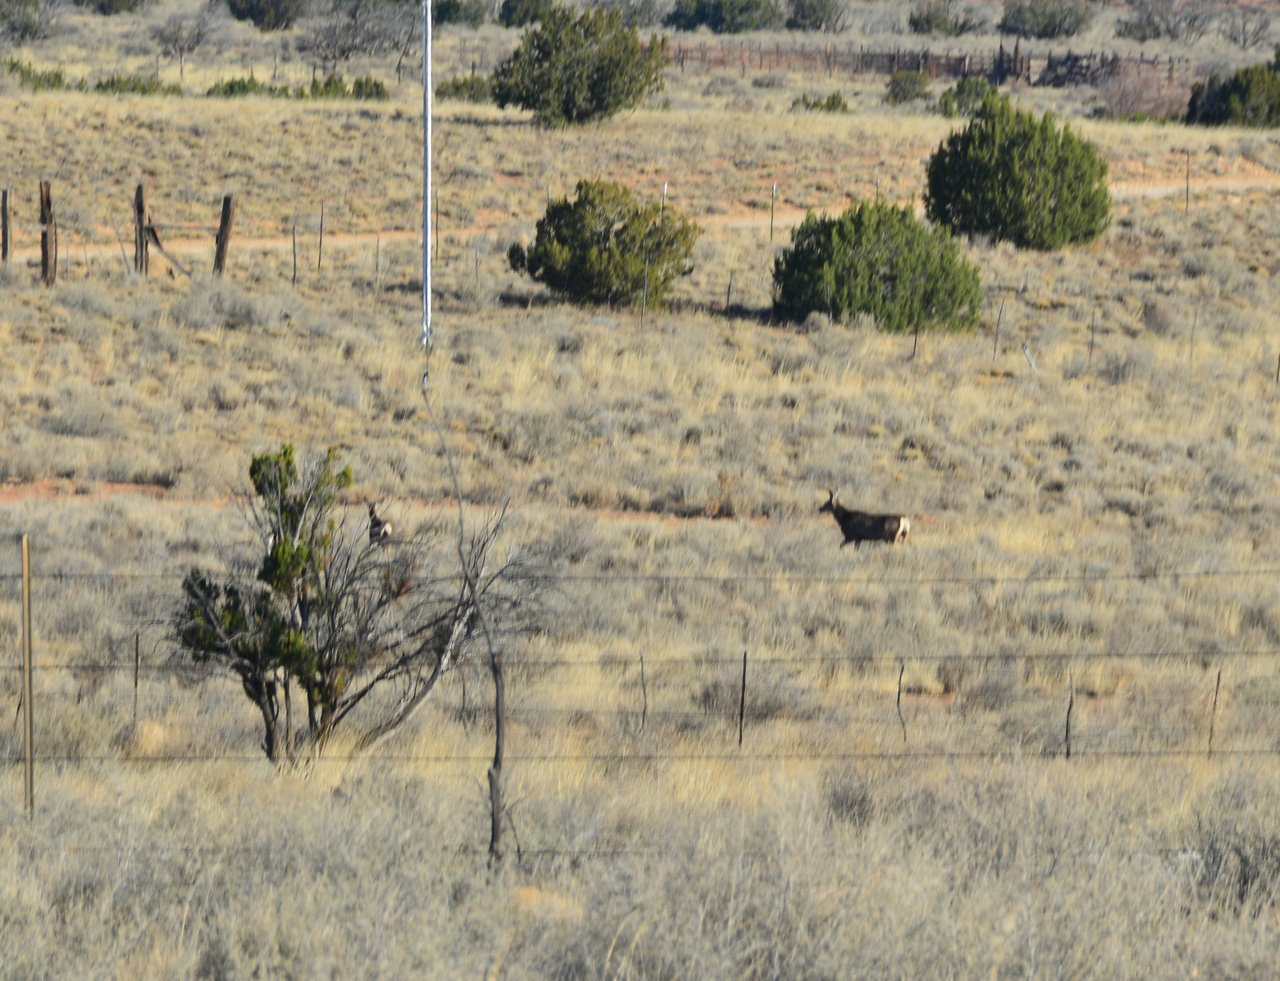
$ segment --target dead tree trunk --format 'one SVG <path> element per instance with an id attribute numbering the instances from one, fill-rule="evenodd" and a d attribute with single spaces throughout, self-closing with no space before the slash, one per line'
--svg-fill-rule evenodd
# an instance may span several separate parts
<path id="1" fill-rule="evenodd" d="M 219 229 L 217 235 L 213 270 L 215 275 L 224 275 L 228 247 L 234 215 L 233 195 L 227 195 L 223 198 Z"/>
<path id="2" fill-rule="evenodd" d="M 57 267 L 57 232 L 51 197 L 51 182 L 41 180 L 40 188 L 41 258 L 42 280 L 46 286 L 52 287 L 56 283 Z"/>

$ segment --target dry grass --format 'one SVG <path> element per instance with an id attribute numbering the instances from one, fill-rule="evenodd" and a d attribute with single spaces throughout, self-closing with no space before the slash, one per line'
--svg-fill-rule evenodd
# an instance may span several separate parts
<path id="1" fill-rule="evenodd" d="M 756 79 L 693 69 L 672 75 L 671 103 L 581 131 L 541 134 L 511 112 L 442 106 L 438 171 L 443 216 L 431 385 L 470 503 L 515 499 L 511 545 L 538 550 L 553 581 L 544 629 L 512 649 L 509 864 L 491 877 L 484 866 L 485 683 L 475 665 L 453 680 L 421 723 L 377 756 L 276 772 L 257 760 L 255 717 L 233 680 L 164 668 L 172 648 L 164 623 L 182 573 L 247 547 L 234 502 L 250 454 L 289 440 L 311 451 L 338 442 L 358 474 L 351 505 L 376 497 L 397 526 L 443 510 L 451 487 L 418 394 L 418 126 L 410 84 L 380 107 L 0 95 L 0 182 L 16 188 L 19 256 L 0 286 L 0 535 L 31 534 L 38 571 L 107 574 L 36 580 L 38 747 L 51 761 L 38 770 L 38 821 L 23 822 L 18 769 L 2 777 L 0 975 L 667 977 L 1269 976 L 1279 885 L 1276 759 L 1280 738 L 1274 660 L 1280 648 L 1276 486 L 1275 214 L 1280 143 L 1266 133 L 1074 121 L 1110 159 L 1117 203 L 1114 225 L 1094 246 L 1044 255 L 970 242 L 988 293 L 981 331 L 966 337 L 887 338 L 867 324 L 798 330 L 768 321 L 770 259 L 802 212 L 873 194 L 918 201 L 925 159 L 952 124 L 928 113 L 888 111 L 877 78 L 841 82 L 856 111 L 839 118 L 786 112 L 798 91 L 830 91 L 827 78 Z M 667 200 L 704 224 L 695 271 L 664 311 L 584 310 L 556 304 L 506 267 L 506 245 L 530 234 L 545 198 L 584 176 L 606 176 Z M 124 275 L 114 234 L 143 175 L 160 225 L 210 227 L 166 233 L 196 279 Z M 837 529 L 814 513 L 823 488 L 839 485 L 846 500 L 915 516 L 911 546 L 839 550 Z M 50 151 L 67 265 L 55 290 L 36 285 L 31 201 Z M 226 189 L 242 195 L 226 281 L 208 279 L 216 201 Z M 0 577 L 0 645 L 17 646 L 17 581 Z M 1086 115 L 1086 94 L 1019 92 L 1030 105 Z M 444 35 L 445 65 L 510 35 Z M 736 748 L 742 650 L 750 651 L 745 749 Z M 145 662 L 134 725 L 131 670 L 135 638 Z M 1066 704 L 1073 685 L 1073 759 L 1063 759 Z M 17 675 L 2 672 L 0 703 L 16 708 Z M 323 266 L 316 270 L 319 200 L 327 205 Z M 769 245 L 769 186 L 780 193 L 775 245 Z M 295 290 L 289 232 L 297 222 L 301 255 Z M 1191 203 L 1182 200 L 1186 149 L 1193 151 Z M 17 727 L 3 727 L 0 752 L 20 751 Z M 906 743 L 894 708 L 901 662 Z"/>

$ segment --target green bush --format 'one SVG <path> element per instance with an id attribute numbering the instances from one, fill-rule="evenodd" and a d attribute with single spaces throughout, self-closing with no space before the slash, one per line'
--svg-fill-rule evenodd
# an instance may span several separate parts
<path id="1" fill-rule="evenodd" d="M 1091 23 L 1095 12 L 1091 5 L 1083 0 L 1007 0 L 1001 20 L 998 25 L 1000 32 L 1027 38 L 1048 39 L 1073 36 L 1083 30 Z"/>
<path id="2" fill-rule="evenodd" d="M 544 217 L 538 221 L 535 240 L 527 253 L 516 244 L 508 254 L 512 268 L 546 284 L 552 291 L 575 302 L 616 305 L 640 303 L 647 290 L 647 303 L 660 303 L 669 291 L 676 277 L 691 273 L 690 257 L 700 229 L 677 211 L 657 203 L 642 205 L 626 187 L 604 181 L 579 181 L 574 202 L 567 199 L 549 201 Z"/>
<path id="3" fill-rule="evenodd" d="M 98 81 L 94 86 L 94 92 L 120 94 L 174 96 L 182 96 L 182 90 L 178 84 L 162 84 L 157 78 L 144 76 L 130 76 L 115 74 Z"/>
<path id="4" fill-rule="evenodd" d="M 554 0 L 503 0 L 498 15 L 498 20 L 503 26 L 516 28 L 523 27 L 541 20 L 546 10 L 553 6 Z"/>
<path id="5" fill-rule="evenodd" d="M 892 106 L 928 98 L 929 78 L 925 73 L 917 71 L 897 71 L 892 73 L 886 87 L 886 99 Z"/>
<path id="6" fill-rule="evenodd" d="M 252 23 L 262 31 L 283 30 L 293 25 L 306 9 L 307 0 L 226 0 L 229 11 L 235 19 Z"/>
<path id="7" fill-rule="evenodd" d="M 485 21 L 488 10 L 487 4 L 482 0 L 432 0 L 432 25 L 459 24 L 474 28 L 480 27 Z"/>
<path id="8" fill-rule="evenodd" d="M 678 0 L 666 20 L 666 25 L 677 30 L 692 31 L 703 26 L 718 34 L 728 34 L 759 30 L 769 30 L 781 28 L 785 25 L 787 18 L 785 10 L 776 0 Z"/>
<path id="9" fill-rule="evenodd" d="M 807 94 L 803 94 L 793 101 L 791 108 L 795 110 L 802 109 L 808 111 L 818 111 L 832 113 L 849 113 L 849 107 L 841 92 L 834 91 L 824 99 L 816 97 L 812 100 Z"/>
<path id="10" fill-rule="evenodd" d="M 111 16 L 124 13 L 134 13 L 138 12 L 148 5 L 147 0 L 89 0 L 91 1 L 78 4 L 103 16 Z"/>
<path id="11" fill-rule="evenodd" d="M 51 33 L 54 11 L 52 3 L 45 0 L 0 0 L 0 41 L 10 40 L 19 44 L 48 37 Z"/>
<path id="12" fill-rule="evenodd" d="M 491 84 L 488 76 L 475 73 L 447 80 L 435 88 L 435 96 L 440 99 L 448 99 L 476 103 L 485 103 L 491 100 Z"/>
<path id="13" fill-rule="evenodd" d="M 15 58 L 9 58 L 0 64 L 10 74 L 16 76 L 19 86 L 32 92 L 51 91 L 60 91 L 73 88 L 83 90 L 87 88 L 86 84 L 82 81 L 73 86 L 68 83 L 63 72 L 59 69 L 40 71 L 28 63 L 22 62 Z"/>
<path id="14" fill-rule="evenodd" d="M 908 25 L 912 33 L 953 37 L 981 30 L 985 25 L 969 11 L 958 9 L 957 0 L 920 0 L 908 18 Z"/>
<path id="15" fill-rule="evenodd" d="M 1280 47 L 1278 47 L 1272 64 L 1259 64 L 1240 69 L 1224 82 L 1214 73 L 1206 83 L 1197 83 L 1193 88 L 1186 117 L 1187 123 L 1203 125 L 1235 125 L 1257 127 L 1280 127 Z"/>
<path id="16" fill-rule="evenodd" d="M 667 48 L 666 38 L 651 37 L 648 49 L 642 49 L 635 28 L 624 27 L 618 10 L 589 9 L 580 15 L 561 7 L 548 8 L 539 26 L 528 28 L 515 52 L 495 70 L 492 80 L 493 97 L 500 107 L 512 105 L 531 110 L 538 125 L 560 126 L 605 118 L 638 104 L 649 95 L 662 90 Z"/>
<path id="17" fill-rule="evenodd" d="M 371 76 L 359 76 L 353 82 L 351 88 L 351 97 L 356 100 L 373 101 L 385 101 L 389 99 L 389 93 L 385 84 Z"/>
<path id="18" fill-rule="evenodd" d="M 235 78 L 217 82 L 207 90 L 206 96 L 217 98 L 228 98 L 254 96 L 262 96 L 276 98 L 289 98 L 291 93 L 287 86 L 273 86 L 262 83 L 251 77 Z"/>
<path id="19" fill-rule="evenodd" d="M 1107 165 L 1094 145 L 1077 137 L 1065 124 L 1060 130 L 1051 113 L 1038 120 L 1033 114 L 1013 109 L 1007 96 L 985 99 L 964 130 L 952 133 L 928 161 L 925 202 L 928 218 L 961 234 L 984 234 L 1024 247 L 1045 250 L 1096 238 L 1108 225 L 1111 200 L 1106 185 Z"/>
<path id="20" fill-rule="evenodd" d="M 975 327 L 982 299 L 978 268 L 962 258 L 957 245 L 945 228 L 924 226 L 909 207 L 897 207 L 879 200 L 855 204 L 837 218 L 809 214 L 792 235 L 792 246 L 774 261 L 774 312 L 788 320 L 800 322 L 815 311 L 847 322 L 854 314 L 868 313 L 882 329 L 900 333 L 933 326 L 962 331 Z"/>
<path id="21" fill-rule="evenodd" d="M 786 26 L 789 30 L 818 31 L 832 33 L 842 33 L 849 25 L 848 9 L 844 0 L 790 0 L 788 16 Z"/>
<path id="22" fill-rule="evenodd" d="M 939 99 L 938 108 L 943 115 L 949 118 L 972 115 L 986 99 L 998 96 L 997 87 L 982 77 L 970 76 L 962 79 L 953 87 L 945 91 Z"/>

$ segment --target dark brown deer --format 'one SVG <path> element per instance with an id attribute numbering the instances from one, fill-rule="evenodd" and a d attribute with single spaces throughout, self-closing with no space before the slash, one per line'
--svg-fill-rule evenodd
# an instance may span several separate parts
<path id="1" fill-rule="evenodd" d="M 819 513 L 832 513 L 844 536 L 841 547 L 852 542 L 856 548 L 864 541 L 881 541 L 889 543 L 907 542 L 910 534 L 910 522 L 907 516 L 874 514 L 852 510 L 840 505 L 837 492 L 829 490 L 829 500 L 819 508 Z"/>
<path id="2" fill-rule="evenodd" d="M 374 503 L 368 503 L 369 523 L 369 541 L 374 544 L 381 544 L 385 547 L 389 545 L 392 529 L 391 524 L 377 516 Z"/>

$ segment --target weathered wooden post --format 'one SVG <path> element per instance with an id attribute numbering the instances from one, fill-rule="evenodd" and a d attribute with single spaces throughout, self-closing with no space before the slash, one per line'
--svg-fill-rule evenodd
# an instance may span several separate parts
<path id="1" fill-rule="evenodd" d="M 33 726 L 33 670 L 31 602 L 31 576 L 30 547 L 28 537 L 24 534 L 21 539 L 22 567 L 22 606 L 24 731 L 25 762 L 24 775 L 24 799 L 29 818 L 34 818 L 34 749 Z"/>
<path id="2" fill-rule="evenodd" d="M 10 251 L 10 192 L 8 188 L 0 190 L 0 263 L 8 263 Z"/>
<path id="3" fill-rule="evenodd" d="M 46 286 L 52 287 L 56 281 L 57 269 L 57 232 L 51 197 L 51 182 L 41 180 L 40 185 L 41 260 L 42 280 Z"/>
<path id="4" fill-rule="evenodd" d="M 317 273 L 321 272 L 322 264 L 323 243 L 324 235 L 324 201 L 321 202 L 319 229 L 319 234 L 317 260 Z"/>
<path id="5" fill-rule="evenodd" d="M 742 673 L 740 694 L 738 745 L 741 747 L 743 743 L 744 733 L 746 688 L 747 680 L 747 666 L 748 652 L 744 649 L 742 660 Z"/>
<path id="6" fill-rule="evenodd" d="M 215 275 L 220 276 L 224 273 L 234 214 L 233 196 L 229 194 L 223 197 L 219 228 L 217 233 L 213 271 Z"/>
<path id="7" fill-rule="evenodd" d="M 136 187 L 134 201 L 135 235 L 134 272 L 145 277 L 149 274 L 149 244 L 146 227 L 146 213 L 144 185 L 140 183 Z"/>

